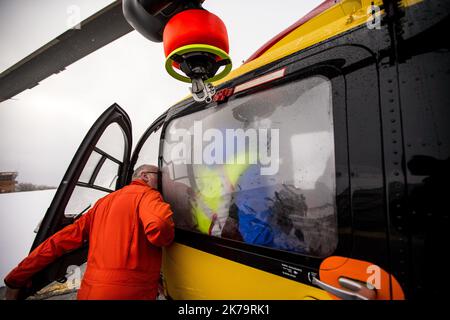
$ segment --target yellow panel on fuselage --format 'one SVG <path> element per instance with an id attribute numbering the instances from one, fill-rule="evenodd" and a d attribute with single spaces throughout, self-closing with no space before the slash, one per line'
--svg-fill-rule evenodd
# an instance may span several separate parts
<path id="1" fill-rule="evenodd" d="M 163 270 L 165 277 L 166 287 L 171 298 L 178 299 L 267 299 L 271 300 L 280 299 L 330 299 L 329 295 L 322 290 L 260 270 L 186 246 L 175 243 L 165 250 L 163 257 Z"/>

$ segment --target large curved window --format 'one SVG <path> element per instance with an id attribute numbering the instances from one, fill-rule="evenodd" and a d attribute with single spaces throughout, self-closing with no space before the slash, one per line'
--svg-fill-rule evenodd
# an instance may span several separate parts
<path id="1" fill-rule="evenodd" d="M 266 247 L 320 257 L 330 255 L 337 246 L 337 235 L 335 195 L 335 165 L 331 83 L 326 79 L 318 76 L 287 84 L 248 96 L 232 100 L 225 104 L 173 120 L 166 129 L 163 153 L 163 194 L 174 210 L 176 226 L 183 229 L 235 240 Z"/>
<path id="2" fill-rule="evenodd" d="M 107 195 L 115 190 L 120 168 L 123 163 L 125 144 L 125 135 L 118 123 L 112 122 L 105 130 L 97 143 L 88 160 L 82 172 L 74 190 L 65 209 L 65 217 L 75 217 L 84 213 L 93 206 L 98 199 Z"/>

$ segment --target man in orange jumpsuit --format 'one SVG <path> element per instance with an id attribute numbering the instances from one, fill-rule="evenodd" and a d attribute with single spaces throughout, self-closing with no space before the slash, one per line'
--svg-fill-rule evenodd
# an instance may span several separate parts
<path id="1" fill-rule="evenodd" d="M 29 285 L 34 274 L 44 268 L 60 256 L 81 246 L 86 241 L 90 242 L 86 269 L 77 298 L 86 299 L 155 299 L 157 294 L 161 263 L 162 247 L 170 244 L 174 236 L 174 226 L 170 205 L 164 202 L 160 193 L 156 190 L 158 175 L 158 167 L 143 164 L 133 173 L 133 180 L 131 184 L 98 200 L 90 210 L 75 222 L 56 233 L 39 246 L 4 278 L 7 289 L 6 298 L 17 299 L 20 289 Z"/>

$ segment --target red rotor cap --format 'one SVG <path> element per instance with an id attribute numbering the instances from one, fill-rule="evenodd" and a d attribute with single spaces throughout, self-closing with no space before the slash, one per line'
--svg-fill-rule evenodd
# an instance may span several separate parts
<path id="1" fill-rule="evenodd" d="M 163 34 L 164 49 L 166 57 L 170 55 L 175 50 L 186 45 L 197 44 L 204 44 L 216 47 L 228 53 L 229 53 L 229 45 L 228 36 L 225 24 L 223 22 L 219 17 L 205 10 L 199 9 L 190 9 L 180 12 L 171 18 L 165 27 Z"/>

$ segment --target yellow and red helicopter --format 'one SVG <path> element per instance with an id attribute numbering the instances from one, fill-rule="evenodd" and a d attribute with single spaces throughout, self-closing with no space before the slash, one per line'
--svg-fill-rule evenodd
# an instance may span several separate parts
<path id="1" fill-rule="evenodd" d="M 442 0 L 327 0 L 307 15 L 266 43 L 241 66 L 232 71 L 232 59 L 229 55 L 226 28 L 220 18 L 204 9 L 201 0 L 125 0 L 114 3 L 84 23 L 81 33 L 68 34 L 53 46 L 20 63 L 0 79 L 1 99 L 6 99 L 100 47 L 135 29 L 151 41 L 163 42 L 166 56 L 166 69 L 175 79 L 191 83 L 192 96 L 183 99 L 155 120 L 131 153 L 131 125 L 128 115 L 117 105 L 111 106 L 97 121 L 87 135 L 68 169 L 36 236 L 32 249 L 74 219 L 101 196 L 121 187 L 130 181 L 133 168 L 144 163 L 155 163 L 161 168 L 160 191 L 173 208 L 176 227 L 175 243 L 164 250 L 162 275 L 165 295 L 172 299 L 319 299 L 381 300 L 422 299 L 445 295 L 450 282 L 443 272 L 449 223 L 447 206 L 450 150 L 449 39 L 438 35 L 449 28 L 450 2 Z M 213 158 L 223 153 L 222 160 L 210 163 L 182 162 L 177 147 L 180 129 L 189 136 L 188 154 L 235 129 L 245 135 L 241 147 L 225 150 L 226 141 L 211 154 Z M 54 280 L 64 278 L 67 266 L 85 262 L 86 247 L 61 258 L 34 278 L 34 292 Z M 120 159 L 96 143 L 112 126 L 125 138 Z M 252 132 L 270 133 L 269 139 L 256 135 L 257 151 L 276 156 L 271 163 L 249 163 L 252 153 L 243 147 L 253 138 Z M 90 36 L 96 31 L 100 40 L 77 49 L 61 66 L 51 60 Z M 108 162 L 115 164 L 111 177 L 118 176 L 114 187 L 99 186 L 97 176 Z M 199 124 L 212 135 L 207 139 L 196 140 L 195 131 Z M 276 138 L 280 145 L 270 147 L 268 141 Z M 275 169 L 270 175 L 261 175 L 262 169 Z M 47 68 L 36 68 L 44 60 Z"/>

